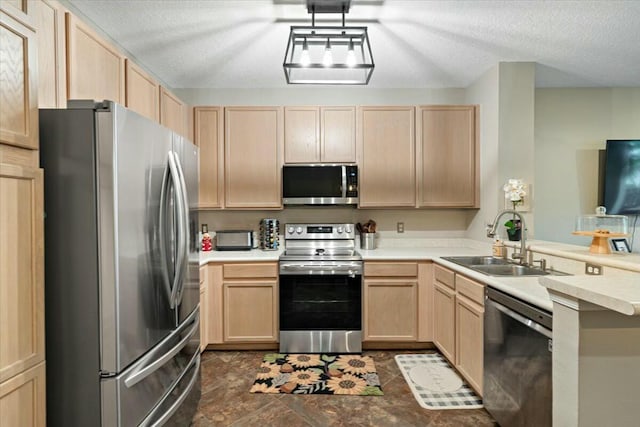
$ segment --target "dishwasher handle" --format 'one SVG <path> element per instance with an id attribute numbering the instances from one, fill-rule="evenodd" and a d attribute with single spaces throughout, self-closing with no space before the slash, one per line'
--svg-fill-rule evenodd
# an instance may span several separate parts
<path id="1" fill-rule="evenodd" d="M 552 339 L 552 331 L 545 327 L 524 316 L 501 304 L 496 301 L 491 299 L 487 299 L 488 303 L 493 305 L 497 309 L 506 315 L 519 322 L 531 329 L 535 331 L 540 333 L 548 338 Z"/>

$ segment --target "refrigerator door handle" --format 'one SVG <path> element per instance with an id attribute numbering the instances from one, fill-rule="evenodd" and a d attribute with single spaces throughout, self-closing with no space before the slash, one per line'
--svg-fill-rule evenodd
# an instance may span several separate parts
<path id="1" fill-rule="evenodd" d="M 167 233 L 167 218 L 166 216 L 169 202 L 168 195 L 171 175 L 170 170 L 168 161 L 162 182 L 159 207 L 159 240 L 161 263 L 162 280 L 168 300 L 170 303 L 171 308 L 173 308 L 171 281 L 169 276 L 168 257 L 166 233 Z"/>
<path id="2" fill-rule="evenodd" d="M 172 282 L 170 304 L 171 308 L 175 308 L 177 304 L 176 302 L 178 293 L 184 272 L 187 252 L 188 249 L 186 244 L 187 234 L 184 227 L 186 214 L 182 186 L 180 178 L 180 173 L 178 169 L 177 156 L 175 152 L 171 151 L 168 154 L 169 164 L 169 168 L 174 186 L 175 191 L 178 222 L 176 239 L 178 244 L 177 255 L 175 265 L 173 283 Z"/>
<path id="3" fill-rule="evenodd" d="M 139 362 L 139 366 L 145 366 L 141 369 L 137 369 L 124 380 L 125 385 L 130 388 L 150 375 L 180 352 L 188 343 L 199 329 L 199 311 L 197 310 L 191 315 L 193 319 L 189 319 L 184 324 L 192 323 L 193 321 L 194 324 L 183 339 L 159 358 L 149 364 L 148 364 L 157 355 L 152 352 L 143 357 Z M 174 334 L 171 334 L 167 339 L 173 338 Z M 178 329 L 175 333 L 181 333 Z"/>
<path id="4" fill-rule="evenodd" d="M 180 270 L 181 274 L 178 286 L 175 303 L 176 306 L 180 305 L 184 286 L 185 273 L 187 270 L 189 235 L 189 206 L 187 190 L 183 169 L 178 156 L 176 154 L 175 159 L 180 186 L 183 205 L 183 215 L 181 225 L 183 228 L 183 245 L 184 253 L 183 264 Z"/>

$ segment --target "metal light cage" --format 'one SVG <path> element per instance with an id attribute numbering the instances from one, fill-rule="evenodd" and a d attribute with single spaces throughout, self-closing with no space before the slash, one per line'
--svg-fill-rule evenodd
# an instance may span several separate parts
<path id="1" fill-rule="evenodd" d="M 292 26 L 291 28 L 283 65 L 286 79 L 288 84 L 317 84 L 340 85 L 366 85 L 369 81 L 374 68 L 374 64 L 366 27 L 346 27 L 343 23 L 342 27 L 320 26 Z M 322 62 L 328 46 L 331 50 L 332 62 L 328 65 Z M 307 48 L 309 63 L 305 65 L 301 58 L 303 47 Z M 353 51 L 350 65 L 347 58 L 350 49 Z"/>

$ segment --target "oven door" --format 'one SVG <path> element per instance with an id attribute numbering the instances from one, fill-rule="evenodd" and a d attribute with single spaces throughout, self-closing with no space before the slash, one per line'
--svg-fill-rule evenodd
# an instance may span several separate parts
<path id="1" fill-rule="evenodd" d="M 362 287 L 361 266 L 319 265 L 281 265 L 279 285 L 280 323 L 280 352 L 360 352 L 362 337 Z"/>

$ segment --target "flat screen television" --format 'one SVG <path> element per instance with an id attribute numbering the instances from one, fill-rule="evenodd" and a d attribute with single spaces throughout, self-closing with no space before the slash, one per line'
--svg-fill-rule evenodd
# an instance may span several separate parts
<path id="1" fill-rule="evenodd" d="M 633 140 L 607 140 L 606 145 L 605 173 L 604 178 L 604 205 L 608 214 L 635 215 L 640 214 L 640 139 Z"/>

